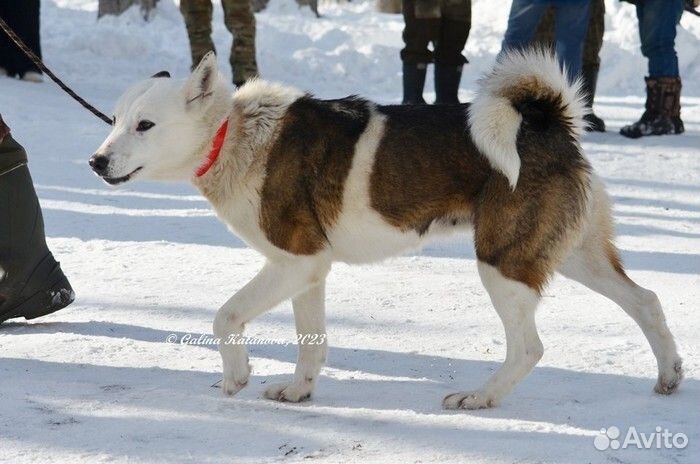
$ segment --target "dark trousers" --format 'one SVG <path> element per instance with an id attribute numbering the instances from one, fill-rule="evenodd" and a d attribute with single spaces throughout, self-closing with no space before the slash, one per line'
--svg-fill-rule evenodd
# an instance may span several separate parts
<path id="1" fill-rule="evenodd" d="M 555 7 L 555 29 L 554 33 L 555 49 L 560 63 L 568 70 L 569 76 L 573 79 L 579 75 L 582 64 L 583 46 L 588 26 L 590 0 L 573 0 L 566 2 L 523 0 L 513 0 L 509 17 L 508 25 L 502 46 L 502 51 L 526 48 L 531 44 L 541 19 L 550 7 Z"/>
<path id="2" fill-rule="evenodd" d="M 605 24 L 605 5 L 604 0 L 592 0 L 590 4 L 590 16 L 583 48 L 582 68 L 585 74 L 586 68 L 591 68 L 595 70 L 596 76 L 600 65 L 600 52 L 602 48 Z M 551 6 L 547 11 L 539 25 L 533 42 L 548 46 L 553 46 L 555 43 L 555 10 Z"/>
<path id="3" fill-rule="evenodd" d="M 669 77 L 679 77 L 678 60 L 675 48 L 676 28 L 683 12 L 683 0 L 646 0 L 636 4 L 636 11 L 638 19 L 642 54 L 648 58 L 648 69 L 650 78 Z"/>
<path id="4" fill-rule="evenodd" d="M 460 66 L 467 62 L 462 53 L 469 34 L 471 21 L 471 0 L 444 0 L 433 2 L 437 5 L 435 14 L 421 14 L 420 9 L 416 9 L 416 0 L 403 0 L 403 14 L 405 22 L 405 28 L 403 32 L 405 47 L 401 52 L 402 62 L 409 64 L 420 64 L 433 63 Z M 428 46 L 432 41 L 434 48 L 434 52 L 429 51 Z"/>
<path id="5" fill-rule="evenodd" d="M 37 55 L 41 58 L 40 33 L 40 0 L 0 0 L 0 16 Z M 0 68 L 4 68 L 8 74 L 21 76 L 28 71 L 39 71 L 36 67 L 7 36 L 4 32 L 0 30 Z"/>

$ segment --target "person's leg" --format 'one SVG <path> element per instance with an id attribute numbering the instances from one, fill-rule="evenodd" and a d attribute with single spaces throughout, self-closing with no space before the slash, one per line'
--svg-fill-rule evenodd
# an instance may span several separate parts
<path id="1" fill-rule="evenodd" d="M 579 75 L 581 70 L 583 51 L 583 44 L 588 25 L 590 0 L 577 0 L 555 6 L 555 46 L 558 58 L 562 66 L 566 68 L 570 79 L 576 79 Z"/>
<path id="2" fill-rule="evenodd" d="M 661 77 L 679 77 L 677 54 L 675 48 L 676 28 L 683 11 L 683 0 L 645 0 L 641 9 L 642 15 L 638 15 L 642 53 L 648 60 L 649 77 L 653 79 Z"/>
<path id="3" fill-rule="evenodd" d="M 0 143 L 0 234 L 0 323 L 10 318 L 23 317 L 30 319 L 51 313 L 65 307 L 73 301 L 74 294 L 70 285 L 48 248 L 45 240 L 42 214 L 27 165 L 26 151 L 8 134 Z"/>
<path id="4" fill-rule="evenodd" d="M 623 136 L 634 138 L 651 135 L 679 134 L 684 132 L 684 126 L 680 116 L 680 97 L 682 85 L 678 70 L 678 61 L 675 47 L 676 27 L 683 11 L 683 0 L 647 0 L 636 5 L 642 52 L 649 60 L 649 76 L 646 80 L 647 96 L 645 111 L 640 120 L 619 130 Z"/>
<path id="5" fill-rule="evenodd" d="M 469 34 L 471 23 L 471 0 L 447 1 L 443 0 L 441 9 L 442 13 L 440 25 L 440 32 L 435 45 L 435 78 L 436 104 L 459 104 L 458 92 L 463 66 L 467 61 L 462 54 Z"/>
<path id="6" fill-rule="evenodd" d="M 536 29 L 535 35 L 533 39 L 533 43 L 547 48 L 553 48 L 554 44 L 555 16 L 554 8 L 550 6 L 543 15 Z"/>
<path id="7" fill-rule="evenodd" d="M 28 0 L 21 2 L 2 1 L 0 3 L 4 3 L 2 14 L 5 21 L 30 48 L 41 57 L 41 52 L 39 40 L 39 0 Z M 27 72 L 35 72 L 39 71 L 33 64 L 13 42 L 6 42 L 3 51 L 4 57 L 1 59 L 6 63 L 4 67 L 9 75 L 13 76 L 16 75 L 21 78 Z M 0 35 L 5 36 L 4 32 L 0 32 Z"/>
<path id="8" fill-rule="evenodd" d="M 539 23 L 549 6 L 547 2 L 535 2 L 531 0 L 513 0 L 509 16 L 507 29 L 503 40 L 501 53 L 510 49 L 521 49 L 530 46 Z"/>
<path id="9" fill-rule="evenodd" d="M 402 35 L 405 45 L 400 54 L 403 65 L 403 104 L 425 104 L 423 93 L 428 63 L 433 62 L 433 54 L 428 48 L 429 43 L 435 40 L 439 29 L 439 2 L 437 8 L 426 8 L 437 4 L 433 2 L 427 3 L 417 10 L 418 2 L 414 0 L 403 0 L 402 9 L 405 25 Z"/>
<path id="10" fill-rule="evenodd" d="M 258 70 L 256 58 L 255 37 L 256 39 L 256 24 L 250 0 L 222 0 L 222 4 L 224 9 L 224 18 L 226 26 L 233 35 L 233 40 L 230 58 L 230 62 L 233 74 L 233 83 L 237 86 L 243 85 L 248 80 L 258 75 Z"/>
<path id="11" fill-rule="evenodd" d="M 216 51 L 211 38 L 212 30 L 212 5 L 211 0 L 181 0 L 180 9 L 184 19 L 189 39 L 191 52 L 192 66 L 192 70 L 196 67 L 204 56 L 211 51 Z"/>
<path id="12" fill-rule="evenodd" d="M 41 41 L 39 35 L 39 0 L 28 0 L 21 2 L 13 2 L 15 10 L 15 16 L 17 19 L 17 27 L 15 31 L 35 54 L 41 59 Z M 20 77 L 37 82 L 41 82 L 41 70 L 23 53 L 18 48 L 15 57 L 15 70 Z"/>
<path id="13" fill-rule="evenodd" d="M 586 94 L 586 105 L 592 110 L 585 118 L 588 123 L 588 130 L 605 132 L 605 122 L 593 112 L 593 106 L 600 66 L 600 53 L 603 44 L 605 7 L 604 0 L 592 0 L 590 7 L 590 15 L 583 50 L 583 54 L 581 76 L 583 80 L 583 89 Z"/>
<path id="14" fill-rule="evenodd" d="M 1 77 L 10 73 L 12 47 L 14 47 L 5 33 L 0 32 L 0 77 Z M 8 16 L 7 12 L 10 2 L 0 1 L 0 17 L 7 21 Z"/>

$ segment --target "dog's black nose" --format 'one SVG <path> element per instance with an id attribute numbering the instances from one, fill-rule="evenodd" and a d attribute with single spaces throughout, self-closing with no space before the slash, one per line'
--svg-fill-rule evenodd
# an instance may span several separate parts
<path id="1" fill-rule="evenodd" d="M 109 160 L 107 156 L 101 155 L 94 155 L 89 159 L 89 164 L 95 173 L 101 175 L 105 173 L 109 164 Z"/>

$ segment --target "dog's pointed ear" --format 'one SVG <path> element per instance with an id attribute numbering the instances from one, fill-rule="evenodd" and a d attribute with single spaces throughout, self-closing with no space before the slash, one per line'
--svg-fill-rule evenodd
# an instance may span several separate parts
<path id="1" fill-rule="evenodd" d="M 188 106 L 194 103 L 202 104 L 211 100 L 212 93 L 218 73 L 216 55 L 212 52 L 208 52 L 202 59 L 192 73 L 185 86 L 185 92 Z"/>
<path id="2" fill-rule="evenodd" d="M 151 76 L 151 78 L 170 78 L 171 76 L 169 72 L 165 70 L 163 70 Z"/>

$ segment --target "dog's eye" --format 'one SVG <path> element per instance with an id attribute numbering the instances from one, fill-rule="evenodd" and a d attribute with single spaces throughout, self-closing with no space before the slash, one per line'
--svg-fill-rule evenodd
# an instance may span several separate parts
<path id="1" fill-rule="evenodd" d="M 150 129 L 156 125 L 152 122 L 147 120 L 140 120 L 138 124 L 136 130 L 138 132 L 144 132 Z"/>
<path id="2" fill-rule="evenodd" d="M 116 120 L 116 116 L 113 115 L 112 118 L 112 124 L 113 126 L 116 125 L 117 119 Z"/>

